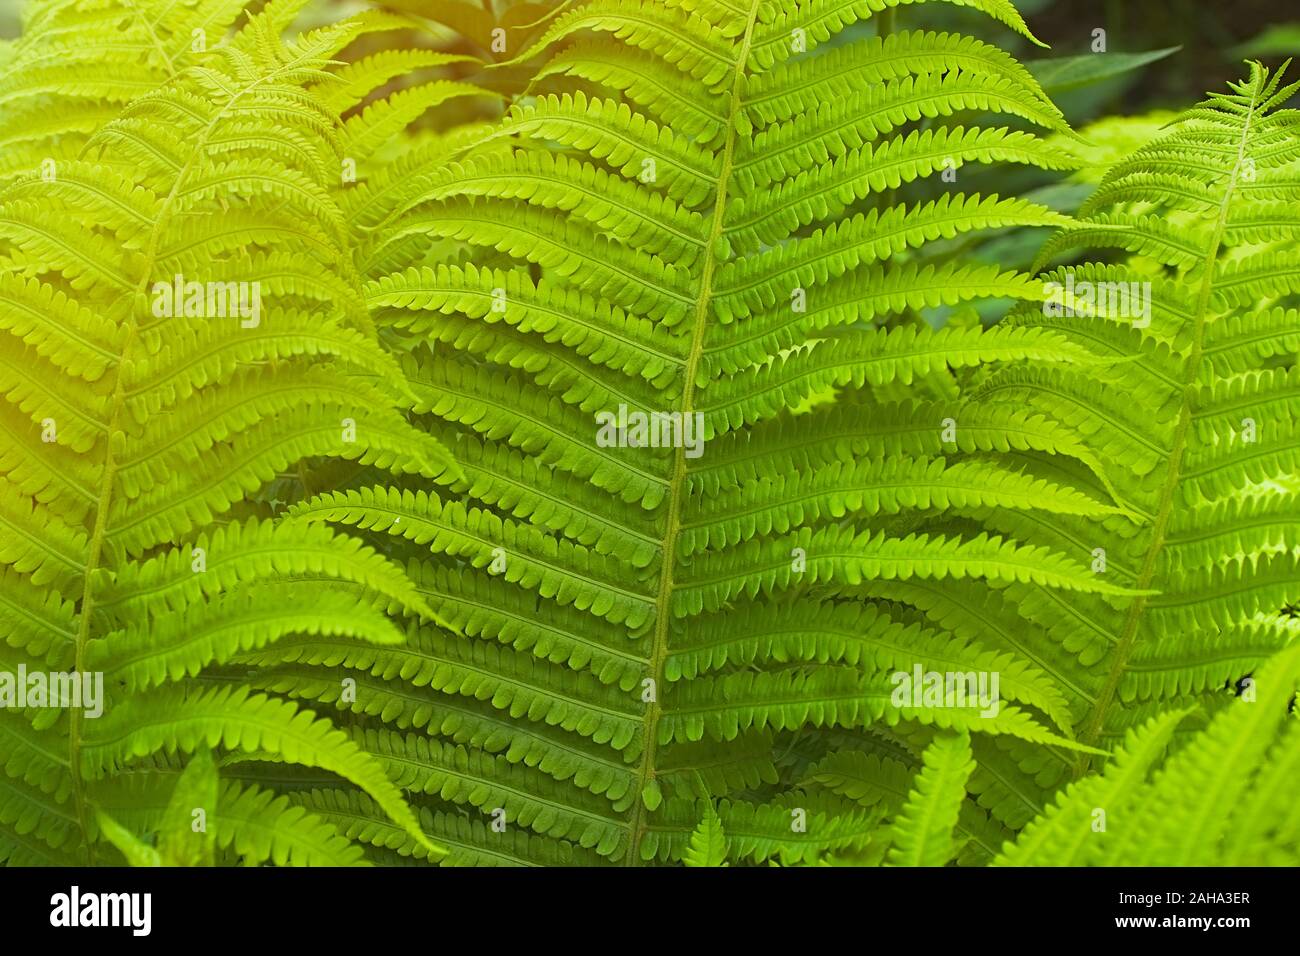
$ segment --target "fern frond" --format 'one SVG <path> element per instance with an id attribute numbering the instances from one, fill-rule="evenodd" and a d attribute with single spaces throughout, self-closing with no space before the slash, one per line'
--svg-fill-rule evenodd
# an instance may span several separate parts
<path id="1" fill-rule="evenodd" d="M 1294 815 L 1288 799 L 1277 788 L 1279 769 L 1294 765 L 1300 742 L 1296 721 L 1287 714 L 1296 689 L 1300 655 L 1293 646 L 1275 656 L 1258 671 L 1259 695 L 1256 700 L 1236 700 L 1153 772 L 1174 728 L 1187 712 L 1172 711 L 1146 724 L 1108 763 L 1104 773 L 1076 783 L 998 859 L 999 863 L 1017 865 L 1150 865 L 1154 861 L 1175 861 L 1181 865 L 1221 865 L 1226 861 L 1270 865 L 1294 865 L 1298 849 Z M 1253 834 L 1264 839 L 1243 842 L 1242 837 Z"/>
<path id="2" fill-rule="evenodd" d="M 1234 684 L 1291 641 L 1294 630 L 1283 610 L 1300 599 L 1295 566 L 1298 543 L 1289 517 L 1296 475 L 1294 385 L 1288 343 L 1295 316 L 1285 307 L 1300 285 L 1300 265 L 1288 249 L 1287 199 L 1265 201 L 1253 187 L 1262 175 L 1280 187 L 1297 185 L 1293 133 L 1280 130 L 1277 95 L 1282 77 L 1255 63 L 1229 96 L 1213 96 L 1172 123 L 1166 133 L 1111 169 L 1084 208 L 1083 220 L 1044 248 L 1043 262 L 1067 247 L 1081 246 L 1094 261 L 1053 270 L 1047 277 L 1056 290 L 1052 301 L 1035 311 L 1022 307 L 1010 319 L 1018 327 L 1049 328 L 1115 360 L 1090 372 L 1055 364 L 994 372 L 975 393 L 996 402 L 1018 401 L 1030 410 L 1089 429 L 1091 442 L 1124 467 L 1111 475 L 1134 518 L 1097 522 L 1061 517 L 1056 531 L 1103 555 L 1109 574 L 1149 594 L 1105 607 L 1083 598 L 1063 606 L 1036 594 L 1030 613 L 1069 654 L 1061 660 L 1079 686 L 1093 685 L 1074 705 L 1082 742 L 1118 746 L 1141 713 L 1221 702 L 1224 686 Z M 1121 263 L 1110 262 L 1115 246 L 1130 253 Z"/>
<path id="3" fill-rule="evenodd" d="M 1130 516 L 1085 425 L 1017 407 L 964 401 L 959 384 L 988 368 L 1034 361 L 1090 370 L 1114 359 L 1053 330 L 922 328 L 921 311 L 1002 297 L 1039 305 L 1050 295 L 1035 277 L 939 251 L 989 231 L 1066 226 L 1063 216 L 1020 198 L 925 190 L 971 162 L 1015 162 L 1050 170 L 1075 169 L 1078 159 L 1024 126 L 1069 131 L 1028 70 L 987 42 L 921 30 L 831 46 L 830 37 L 899 3 L 782 4 L 591 0 L 564 8 L 510 62 L 533 71 L 528 96 L 485 132 L 430 143 L 423 163 L 400 166 L 407 179 L 367 205 L 366 299 L 402 363 L 422 426 L 461 459 L 464 479 L 405 477 L 385 486 L 360 481 L 294 506 L 297 519 L 347 528 L 401 557 L 442 624 L 412 624 L 406 647 L 277 641 L 251 653 L 269 691 L 335 704 L 371 734 L 425 728 L 406 786 L 432 813 L 506 811 L 500 846 L 528 835 L 595 850 L 611 862 L 681 862 L 710 799 L 734 861 L 801 863 L 866 852 L 883 813 L 822 788 L 806 792 L 798 742 L 862 733 L 890 734 L 915 768 L 936 728 L 962 728 L 979 755 L 982 738 L 1023 742 L 1068 768 L 1076 700 L 1054 657 L 1014 632 L 1031 625 L 1008 600 L 988 641 L 969 615 L 926 620 L 928 585 L 1077 591 L 1103 604 L 1130 598 L 1133 584 L 1098 577 L 1080 549 L 1026 523 L 1004 534 L 993 530 L 993 512 L 1116 522 Z M 917 667 L 1001 674 L 1006 698 L 996 715 L 893 702 L 891 675 Z M 960 858 L 991 858 L 1004 831 L 968 811 L 962 818 L 982 836 Z M 323 669 L 336 664 L 360 673 L 357 701 L 344 700 Z M 1009 2 L 962 3 L 1028 35 Z M 807 834 L 790 830 L 792 808 L 806 810 Z M 1045 801 L 1050 787 L 1021 787 Z"/>
<path id="4" fill-rule="evenodd" d="M 460 479 L 446 449 L 406 421 L 411 394 L 376 337 L 363 298 L 350 229 L 337 198 L 343 101 L 323 102 L 313 91 L 330 80 L 337 52 L 374 24 L 361 19 L 282 39 L 301 2 L 273 3 L 233 32 L 244 3 L 46 4 L 15 47 L 0 97 L 8 104 L 0 128 L 0 332 L 5 371 L 0 413 L 0 624 L 7 664 L 76 672 L 86 699 L 5 715 L 11 743 L 38 749 L 26 760 L 7 757 L 0 840 L 9 863 L 111 859 L 202 860 L 167 843 L 165 768 L 205 746 L 321 768 L 353 783 L 430 855 L 439 854 L 384 769 L 328 723 L 291 701 L 254 695 L 247 675 L 218 670 L 243 656 L 304 633 L 391 644 L 404 639 L 388 612 L 433 613 L 400 568 L 364 543 L 278 516 L 281 494 L 305 498 L 308 475 L 329 458 L 384 473 Z M 360 850 L 268 787 L 225 780 L 212 831 L 217 849 L 253 862 L 356 863 Z M 381 146 L 382 123 L 362 123 L 364 146 Z"/>
<path id="5" fill-rule="evenodd" d="M 955 855 L 952 834 L 965 793 L 965 783 L 974 767 L 967 737 L 959 735 L 938 736 L 923 754 L 924 769 L 918 774 L 915 785 L 892 827 L 889 863 L 895 866 L 943 866 Z"/>

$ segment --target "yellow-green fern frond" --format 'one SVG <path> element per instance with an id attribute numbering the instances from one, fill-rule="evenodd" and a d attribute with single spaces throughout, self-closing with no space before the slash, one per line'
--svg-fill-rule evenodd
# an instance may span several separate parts
<path id="1" fill-rule="evenodd" d="M 362 26 L 356 19 L 282 41 L 281 32 L 301 4 L 277 3 L 224 38 L 241 4 L 37 4 L 13 60 L 4 129 L 42 109 L 62 148 L 50 165 L 7 177 L 0 194 L 0 350 L 5 356 L 0 473 L 0 634 L 9 694 L 16 674 L 55 674 L 40 699 L 6 700 L 6 731 L 32 754 L 7 764 L 0 846 L 10 863 L 230 859 L 344 863 L 361 857 L 329 824 L 256 783 L 256 767 L 242 783 L 226 777 L 212 814 L 214 840 L 195 858 L 168 843 L 167 768 L 204 749 L 315 768 L 354 785 L 428 854 L 439 854 L 380 761 L 322 718 L 290 701 L 255 693 L 239 658 L 307 633 L 384 646 L 404 641 L 388 611 L 431 622 L 435 611 L 394 561 L 354 538 L 283 517 L 283 496 L 303 496 L 321 462 L 332 459 L 369 474 L 462 480 L 443 445 L 406 421 L 412 398 L 395 360 L 378 345 L 361 290 L 352 231 L 338 204 L 340 151 L 353 144 L 335 108 L 312 91 L 332 79 L 333 56 Z M 68 72 L 57 89 L 117 112 L 90 131 L 84 114 L 40 93 L 49 70 Z M 188 45 L 191 19 L 224 36 L 204 51 Z M 151 779 L 154 797 L 122 794 L 130 779 Z M 104 70 L 103 57 L 121 58 L 121 69 Z M 102 43 L 79 44 L 83 28 Z"/>

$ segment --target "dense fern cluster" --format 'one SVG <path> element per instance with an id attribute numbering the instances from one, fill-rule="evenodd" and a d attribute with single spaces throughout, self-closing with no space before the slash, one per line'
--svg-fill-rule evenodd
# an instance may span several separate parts
<path id="1" fill-rule="evenodd" d="M 963 185 L 976 165 L 1018 165 L 1061 176 L 1079 166 L 1069 125 L 1026 68 L 994 44 L 956 33 L 892 27 L 896 6 L 918 25 L 935 4 L 870 0 L 585 0 L 469 43 L 491 66 L 439 45 L 424 18 L 372 10 L 312 31 L 291 29 L 306 0 L 135 4 L 32 1 L 23 39 L 0 49 L 0 335 L 1 669 L 103 672 L 106 712 L 0 709 L 0 856 L 13 863 L 77 861 L 530 864 L 737 863 L 980 864 L 1294 862 L 1300 839 L 1285 780 L 1296 755 L 1291 605 L 1298 601 L 1296 381 L 1300 141 L 1289 86 L 1261 66 L 1110 171 L 1078 217 Z M 156 308 L 175 277 L 261 289 L 257 321 Z M 961 254 L 971 238 L 1050 228 L 1040 276 Z M 996 678 L 991 702 L 898 693 L 913 673 Z M 1086 288 L 1151 289 L 1150 323 L 1102 312 Z M 1034 38 L 1009 0 L 943 0 L 985 15 L 1003 34 Z M 1006 320 L 984 328 L 969 305 L 1017 302 Z M 188 838 L 187 802 L 209 808 L 210 836 Z"/>

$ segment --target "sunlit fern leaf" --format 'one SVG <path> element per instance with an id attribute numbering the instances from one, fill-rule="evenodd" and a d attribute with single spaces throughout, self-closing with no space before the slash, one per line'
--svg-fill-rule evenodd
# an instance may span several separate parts
<path id="1" fill-rule="evenodd" d="M 805 773 L 818 757 L 888 739 L 911 771 L 938 726 L 1049 751 L 1065 767 L 1073 746 L 1063 691 L 1031 655 L 1032 645 L 924 619 L 925 602 L 869 590 L 877 584 L 996 593 L 1018 581 L 1117 597 L 1128 592 L 1089 571 L 1087 550 L 1044 544 L 1036 533 L 989 535 L 988 511 L 1120 515 L 1105 486 L 1079 491 L 1019 451 L 1034 450 L 1103 472 L 1078 428 L 1013 406 L 963 406 L 953 376 L 1003 361 L 1104 362 L 1053 331 L 889 328 L 887 320 L 936 305 L 1002 298 L 1042 302 L 1041 282 L 987 264 L 919 258 L 934 243 L 995 229 L 1065 225 L 1052 211 L 1021 200 L 964 195 L 939 173 L 979 161 L 1071 169 L 1076 161 L 1023 127 L 1062 131 L 1065 122 L 1023 67 L 988 43 L 922 30 L 817 49 L 835 33 L 894 4 L 678 3 L 596 0 L 567 7 L 517 59 L 539 71 L 535 90 L 491 130 L 441 141 L 367 208 L 366 299 L 385 338 L 399 349 L 421 423 L 465 462 L 464 477 L 361 483 L 294 505 L 296 519 L 350 528 L 406 560 L 419 594 L 455 629 L 412 621 L 405 645 L 282 642 L 250 650 L 262 689 L 336 706 L 356 722 L 358 741 L 381 760 L 401 765 L 406 789 L 458 862 L 534 850 L 523 832 L 612 863 L 681 862 L 700 819 L 700 799 L 713 800 L 734 862 L 814 862 L 868 846 L 888 808 L 863 806 Z M 1008 703 L 997 715 L 892 703 L 890 675 L 916 665 L 1005 672 Z M 617 441 L 619 426 L 597 416 L 630 412 L 700 416 L 699 445 Z M 1000 743 L 986 747 L 998 779 L 1031 782 L 1015 791 L 1045 803 L 1052 789 L 1005 756 Z M 1027 33 L 1009 2 L 965 3 Z M 928 201 L 896 203 L 889 196 L 902 183 L 935 188 Z M 380 822 L 364 831 L 376 846 L 411 854 Z M 1001 825 L 986 822 L 983 855 L 995 853 Z M 968 125 L 970 112 L 1005 117 L 1008 126 Z M 339 692 L 338 665 L 356 677 L 355 698 Z M 924 4 L 900 10 L 924 23 Z"/>
<path id="2" fill-rule="evenodd" d="M 894 825 L 882 831 L 874 842 L 874 852 L 865 862 L 879 864 L 884 862 L 893 830 L 901 824 L 900 815 L 927 765 L 924 761 L 928 746 L 918 758 L 867 743 L 862 749 L 836 750 L 807 770 L 810 781 L 868 807 L 883 805 Z M 985 863 L 995 855 L 1010 833 L 972 800 L 957 799 L 958 815 L 940 841 L 952 847 L 960 864 Z M 969 781 L 963 777 L 962 784 L 969 789 Z M 932 791 L 937 798 L 940 791 Z"/>
<path id="3" fill-rule="evenodd" d="M 210 752 L 203 749 L 194 755 L 178 778 L 159 823 L 156 840 L 149 842 L 130 832 L 100 807 L 96 812 L 96 818 L 103 833 L 133 866 L 210 866 L 214 864 L 215 830 L 209 830 L 207 816 L 216 814 L 219 786 L 217 768 Z"/>
<path id="4" fill-rule="evenodd" d="M 23 31 L 10 53 L 0 94 L 0 179 L 23 174 L 49 160 L 56 165 L 77 157 L 94 131 L 118 115 L 125 105 L 196 65 L 224 39 L 246 7 L 244 0 L 202 0 L 196 3 L 70 3 L 59 0 L 34 0 L 23 5 Z M 175 149 L 177 144 L 157 144 L 160 149 Z"/>
<path id="5" fill-rule="evenodd" d="M 244 780 L 222 779 L 212 808 L 206 814 L 207 830 L 215 845 L 216 863 L 249 865 L 268 862 L 278 865 L 354 866 L 363 864 L 361 844 L 349 840 L 335 825 L 291 802 L 290 798 Z M 98 792 L 98 805 L 117 822 L 147 834 L 165 814 L 174 801 L 175 790 L 169 791 L 177 771 L 168 766 L 153 766 L 148 774 L 138 773 L 117 778 Z M 186 807 L 187 831 L 193 833 L 192 807 Z M 221 774 L 231 775 L 230 767 L 222 767 Z"/>
<path id="6" fill-rule="evenodd" d="M 336 458 L 372 475 L 457 476 L 443 445 L 407 424 L 401 372 L 374 338 L 354 263 L 351 230 L 338 205 L 339 117 L 307 89 L 328 81 L 335 54 L 369 26 L 363 17 L 282 42 L 281 32 L 302 4 L 278 0 L 247 21 L 238 34 L 193 56 L 178 47 L 191 17 L 223 30 L 243 5 L 34 4 L 19 54 L 28 65 L 63 58 L 83 27 L 131 46 L 153 32 L 150 48 L 113 71 L 95 65 L 113 50 L 86 45 L 84 98 L 115 104 L 105 87 L 130 79 L 129 103 L 86 138 L 81 111 L 36 99 L 78 147 L 45 171 L 36 164 L 0 190 L 0 333 L 5 366 L 0 451 L 0 634 L 4 671 L 89 671 L 103 675 L 102 715 L 87 707 L 6 709 L 0 848 L 8 863 L 111 861 L 119 856 L 96 822 L 99 811 L 129 834 L 148 835 L 165 826 L 167 770 L 185 755 L 208 748 L 320 769 L 332 787 L 347 779 L 427 853 L 439 854 L 380 762 L 330 723 L 290 701 L 255 693 L 236 659 L 298 634 L 389 644 L 405 639 L 386 612 L 432 620 L 432 609 L 396 563 L 357 540 L 283 517 L 259 490 L 278 481 L 301 492 L 316 461 Z M 356 863 L 360 855 L 331 826 L 256 783 L 224 781 L 212 831 L 218 850 L 250 861 Z M 163 799 L 122 798 L 127 780 L 145 780 Z M 168 302 L 176 282 L 198 283 L 198 291 Z M 32 79 L 26 68 L 8 77 L 16 85 Z"/>
<path id="7" fill-rule="evenodd" d="M 1295 636 L 1295 622 L 1283 612 L 1300 597 L 1300 526 L 1296 520 L 1300 470 L 1295 344 L 1300 330 L 1300 262 L 1294 251 L 1299 230 L 1300 138 L 1295 111 L 1280 108 L 1300 87 L 1253 63 L 1248 77 L 1181 116 L 1166 132 L 1112 168 L 1083 208 L 1081 224 L 1048 243 L 1043 260 L 1082 247 L 1089 262 L 1052 270 L 1053 302 L 1013 315 L 1012 328 L 1052 330 L 1110 360 L 1100 367 L 1049 364 L 994 372 L 976 391 L 977 398 L 999 405 L 1008 401 L 1086 432 L 1130 517 L 1032 516 L 1001 511 L 991 520 L 1009 534 L 1026 534 L 1031 524 L 1057 542 L 1095 553 L 1099 576 L 1151 594 L 1128 600 L 1015 585 L 1007 592 L 1059 648 L 1041 663 L 1066 692 L 1082 741 L 1110 749 L 1129 729 L 1163 712 L 1202 703 L 1211 711 L 1231 698 L 1229 690 Z M 1095 476 L 1076 470 L 1076 481 L 1095 488 Z"/>

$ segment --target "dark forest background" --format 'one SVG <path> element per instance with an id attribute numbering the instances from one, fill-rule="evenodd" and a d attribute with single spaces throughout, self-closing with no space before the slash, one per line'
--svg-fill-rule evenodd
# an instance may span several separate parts
<path id="1" fill-rule="evenodd" d="M 1130 78 L 1096 106 L 1104 113 L 1132 113 L 1159 107 L 1181 109 L 1208 90 L 1219 90 L 1228 80 L 1240 78 L 1242 58 L 1260 58 L 1271 64 L 1292 56 L 1300 58 L 1300 0 L 1021 0 L 1017 3 L 1037 35 L 1054 48 L 1046 55 L 1061 56 L 1090 53 L 1091 31 L 1098 26 L 1107 30 L 1108 51 L 1134 52 L 1182 46 L 1181 50 L 1141 71 L 1136 78 Z"/>

